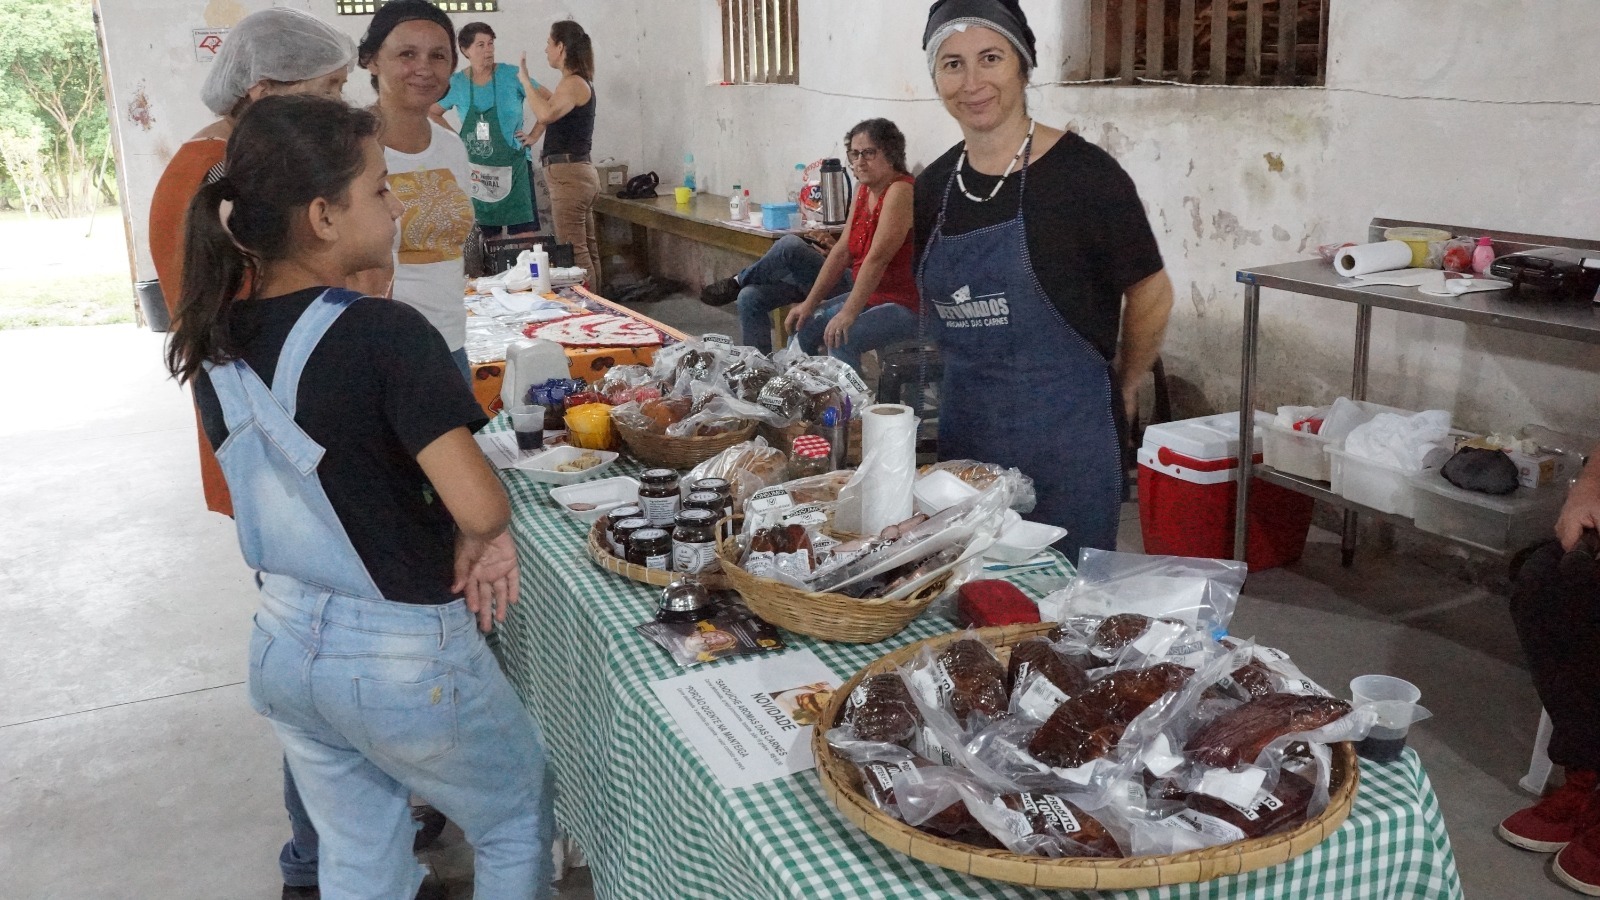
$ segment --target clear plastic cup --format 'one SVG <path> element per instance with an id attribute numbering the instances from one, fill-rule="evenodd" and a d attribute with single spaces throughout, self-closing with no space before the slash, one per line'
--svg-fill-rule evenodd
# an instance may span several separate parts
<path id="1" fill-rule="evenodd" d="M 524 405 L 511 408 L 510 412 L 519 450 L 523 456 L 543 449 L 543 434 L 545 419 L 545 407 L 538 405 Z"/>
<path id="2" fill-rule="evenodd" d="M 1350 684 L 1353 706 L 1372 705 L 1377 715 L 1377 720 L 1366 738 L 1357 744 L 1357 752 L 1363 758 L 1382 763 L 1398 761 L 1405 746 L 1410 726 L 1414 722 L 1432 715 L 1417 705 L 1420 698 L 1420 689 L 1408 681 L 1388 675 L 1363 675 L 1352 680 Z"/>

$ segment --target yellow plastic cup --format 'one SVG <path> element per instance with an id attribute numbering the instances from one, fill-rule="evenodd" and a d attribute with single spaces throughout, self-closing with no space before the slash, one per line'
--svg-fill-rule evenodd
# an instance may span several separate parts
<path id="1" fill-rule="evenodd" d="M 693 189 L 681 186 L 674 188 L 674 194 L 677 204 L 682 205 L 689 205 L 693 197 Z"/>
<path id="2" fill-rule="evenodd" d="M 616 435 L 610 419 L 611 405 L 601 403 L 591 403 L 574 407 L 568 410 L 565 416 L 569 444 L 582 449 L 603 450 L 615 449 Z"/>

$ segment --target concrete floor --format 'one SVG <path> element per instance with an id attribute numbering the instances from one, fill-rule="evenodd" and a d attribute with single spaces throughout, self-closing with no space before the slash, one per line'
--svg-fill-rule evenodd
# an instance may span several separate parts
<path id="1" fill-rule="evenodd" d="M 203 511 L 194 459 L 194 424 L 188 399 L 160 369 L 161 337 L 123 326 L 0 332 L 0 686 L 0 807 L 8 816 L 0 848 L 0 896 L 20 898 L 276 898 L 276 850 L 286 836 L 276 742 L 242 696 L 246 639 L 255 593 L 228 520 Z M 1512 636 L 1504 597 L 1441 575 L 1405 557 L 1368 552 L 1342 570 L 1333 536 L 1318 532 L 1302 563 L 1251 576 L 1232 631 L 1290 651 L 1308 673 L 1336 691 L 1357 673 L 1390 672 L 1415 681 L 1436 717 L 1412 731 L 1445 811 L 1468 897 L 1574 897 L 1552 880 L 1546 857 L 1513 850 L 1493 838 L 1493 824 L 1529 800 L 1515 785 L 1526 766 L 1539 708 Z M 680 296 L 643 310 L 692 331 L 734 329 L 731 314 Z M 470 853 L 453 830 L 428 857 L 457 898 L 470 896 Z M 561 884 L 563 899 L 592 897 L 584 869 Z M 1124 548 L 1138 547 L 1137 514 L 1130 505 L 1124 524 Z"/>

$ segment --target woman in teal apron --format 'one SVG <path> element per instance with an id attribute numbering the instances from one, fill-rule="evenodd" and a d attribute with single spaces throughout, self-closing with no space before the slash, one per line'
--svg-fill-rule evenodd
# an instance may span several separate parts
<path id="1" fill-rule="evenodd" d="M 1156 358 L 1171 305 L 1171 291 L 1155 241 L 1131 180 L 1109 156 L 1083 139 L 1033 122 L 1025 109 L 1025 90 L 1033 59 L 1033 37 L 1015 0 L 946 0 L 933 6 L 924 39 L 936 88 L 966 138 L 917 177 L 915 204 L 923 325 L 939 344 L 944 367 L 939 414 L 939 455 L 945 459 L 969 458 L 1018 468 L 1033 479 L 1039 500 L 1030 518 L 1068 529 L 1056 547 L 1074 559 L 1083 546 L 1114 550 L 1122 493 L 1122 435 L 1134 387 Z"/>
<path id="2" fill-rule="evenodd" d="M 539 222 L 532 194 L 528 148 L 524 145 L 523 116 L 525 93 L 513 66 L 495 63 L 495 34 L 488 24 L 475 21 L 462 27 L 457 41 L 470 66 L 452 75 L 449 90 L 435 111 L 442 120 L 443 111 L 455 108 L 463 124 L 459 133 L 467 149 L 472 171 L 471 193 L 476 219 L 485 234 L 537 232 Z"/>

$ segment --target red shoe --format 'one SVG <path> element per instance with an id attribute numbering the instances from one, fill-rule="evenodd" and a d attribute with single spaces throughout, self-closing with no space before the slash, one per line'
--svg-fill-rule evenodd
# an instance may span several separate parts
<path id="1" fill-rule="evenodd" d="M 1568 769 L 1565 783 L 1543 796 L 1539 802 L 1506 818 L 1497 828 L 1498 835 L 1513 846 L 1539 852 L 1552 852 L 1560 850 L 1575 839 L 1586 814 L 1591 808 L 1600 809 L 1600 802 L 1596 801 L 1597 772 Z M 1595 850 L 1600 851 L 1600 834 L 1596 834 Z"/>
<path id="2" fill-rule="evenodd" d="M 1585 895 L 1600 897 L 1600 823 L 1595 816 L 1590 816 L 1591 824 L 1577 835 L 1555 855 L 1554 872 L 1564 884 Z"/>

